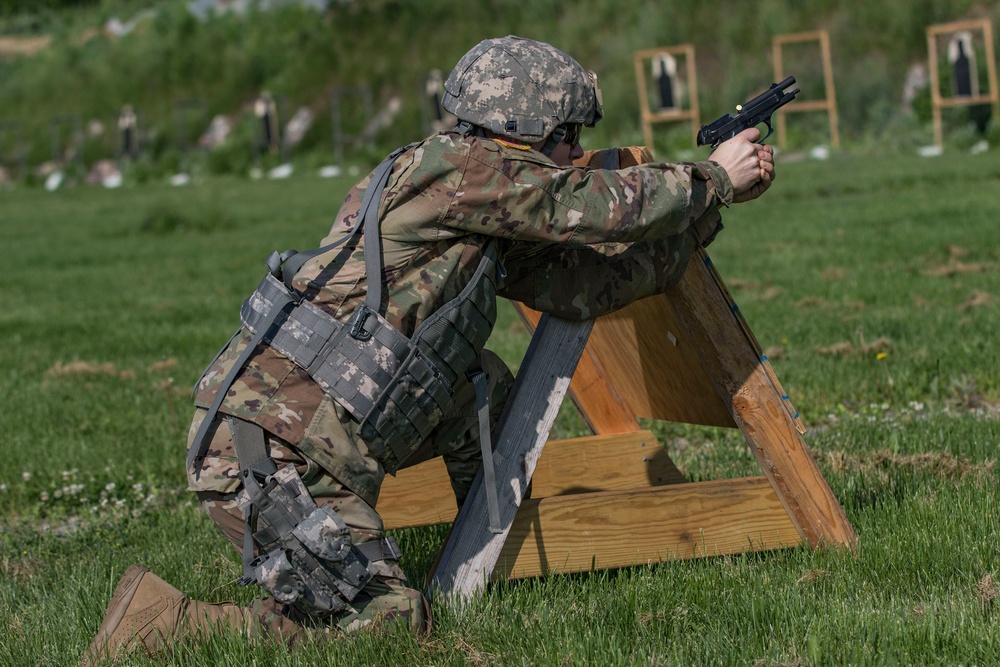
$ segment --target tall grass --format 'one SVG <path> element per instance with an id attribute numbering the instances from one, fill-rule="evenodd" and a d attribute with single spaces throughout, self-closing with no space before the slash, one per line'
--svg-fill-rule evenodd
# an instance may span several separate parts
<path id="1" fill-rule="evenodd" d="M 825 162 L 779 162 L 779 179 L 763 200 L 726 211 L 727 228 L 709 251 L 811 430 L 806 439 L 861 540 L 856 552 L 799 549 L 494 584 L 462 613 L 435 601 L 436 630 L 426 640 L 372 633 L 292 649 L 232 633 L 180 644 L 163 658 L 174 665 L 466 664 L 987 665 L 1000 660 L 997 444 L 1000 438 L 995 330 L 1000 278 L 994 211 L 1000 209 L 1000 163 L 992 152 L 974 156 L 952 152 L 935 159 L 841 157 Z M 186 393 L 206 362 L 236 325 L 238 305 L 259 279 L 264 256 L 274 248 L 311 248 L 324 233 L 351 180 L 301 177 L 279 182 L 214 178 L 186 190 L 157 186 L 58 190 L 20 189 L 1 193 L 0 246 L 7 249 L 8 269 L 0 274 L 0 426 L 5 464 L 0 470 L 0 665 L 61 665 L 75 662 L 95 633 L 116 580 L 130 563 L 141 562 L 195 599 L 249 601 L 255 593 L 230 584 L 241 573 L 237 556 L 184 490 L 183 449 L 190 409 Z M 651 423 L 689 479 L 714 479 L 758 473 L 738 431 Z M 429 571 L 448 527 L 398 531 L 406 571 L 418 585 Z M 491 343 L 514 366 L 527 338 L 507 306 Z M 580 417 L 567 405 L 556 424 L 558 437 L 583 433 Z M 154 664 L 138 656 L 130 664 Z"/>

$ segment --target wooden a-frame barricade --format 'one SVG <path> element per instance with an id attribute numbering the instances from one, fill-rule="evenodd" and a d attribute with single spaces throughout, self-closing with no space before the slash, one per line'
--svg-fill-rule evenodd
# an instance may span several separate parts
<path id="1" fill-rule="evenodd" d="M 804 443 L 802 423 L 707 254 L 699 250 L 679 283 L 665 294 L 647 298 L 595 321 L 573 322 L 517 307 L 534 334 L 493 439 L 502 531 L 490 533 L 481 474 L 459 514 L 440 458 L 403 470 L 385 482 L 378 505 L 387 529 L 455 521 L 432 578 L 431 589 L 458 599 L 469 598 L 492 577 L 520 578 L 555 572 L 574 572 L 797 546 L 855 545 L 854 531 Z M 641 428 L 638 417 L 741 429 L 763 472 L 762 476 L 688 483 L 652 433 Z M 567 389 L 595 436 L 548 441 L 549 432 Z M 592 152 L 584 164 L 617 168 L 651 160 L 646 148 Z"/>

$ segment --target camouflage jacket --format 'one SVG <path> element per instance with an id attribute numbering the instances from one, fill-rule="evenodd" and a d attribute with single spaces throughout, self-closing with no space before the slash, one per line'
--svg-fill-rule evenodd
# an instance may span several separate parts
<path id="1" fill-rule="evenodd" d="M 409 337 L 419 324 L 466 285 L 479 263 L 488 237 L 499 239 L 499 256 L 508 274 L 498 293 L 539 310 L 570 318 L 592 318 L 662 290 L 674 282 L 697 247 L 711 240 L 722 226 L 718 208 L 732 202 L 732 185 L 724 170 L 716 163 L 656 163 L 617 170 L 559 167 L 539 152 L 506 142 L 442 132 L 410 148 L 396 160 L 380 205 L 383 252 L 382 301 L 387 321 Z M 259 423 L 265 430 L 295 445 L 322 401 L 322 391 L 305 372 L 271 348 L 261 347 L 230 389 L 220 411 Z M 295 275 L 294 287 L 337 320 L 346 322 L 367 293 L 363 242 L 358 240 L 313 258 Z M 195 404 L 205 408 L 212 401 L 221 381 L 251 337 L 245 330 L 206 372 L 197 389 Z M 346 235 L 353 226 L 370 176 L 358 183 L 348 194 L 323 245 Z M 203 481 L 219 476 L 202 474 Z"/>

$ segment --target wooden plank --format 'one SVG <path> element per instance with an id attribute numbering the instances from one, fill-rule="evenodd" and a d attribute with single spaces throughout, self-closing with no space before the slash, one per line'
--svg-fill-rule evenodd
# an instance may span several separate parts
<path id="1" fill-rule="evenodd" d="M 520 578 L 559 572 L 575 572 L 760 550 L 794 546 L 802 542 L 767 479 L 763 476 L 676 485 L 632 491 L 595 493 L 525 501 L 510 532 L 510 536 L 493 573 L 494 577 Z"/>
<path id="2" fill-rule="evenodd" d="M 729 410 L 702 369 L 695 347 L 662 295 L 641 300 L 597 320 L 588 347 L 588 354 L 601 361 L 600 368 L 607 381 L 617 389 L 635 416 L 668 421 L 727 427 L 735 426 Z"/>
<path id="3" fill-rule="evenodd" d="M 979 28 L 984 28 L 984 24 L 989 24 L 989 19 L 969 19 L 953 22 L 933 25 L 927 27 L 928 34 L 936 35 L 956 32 L 962 30 L 971 30 Z"/>
<path id="4" fill-rule="evenodd" d="M 548 441 L 532 478 L 531 498 L 538 498 L 604 491 L 635 489 L 668 484 L 687 483 L 686 479 L 670 459 L 666 451 L 650 431 L 633 432 Z"/>
<path id="5" fill-rule="evenodd" d="M 775 36 L 773 39 L 776 44 L 786 44 L 798 42 L 813 41 L 817 41 L 821 39 L 823 31 L 809 31 L 807 32 L 793 33 Z M 782 80 L 780 76 L 778 80 Z"/>
<path id="6" fill-rule="evenodd" d="M 457 507 L 447 470 L 442 458 L 438 457 L 398 471 L 395 477 L 386 476 L 380 491 L 376 509 L 382 518 L 386 530 L 393 529 L 441 524 L 453 521 L 457 512 Z"/>
<path id="7" fill-rule="evenodd" d="M 831 138 L 831 144 L 834 149 L 839 149 L 840 145 L 839 138 L 839 123 L 836 100 L 829 35 L 828 31 L 824 30 L 820 32 L 820 41 L 822 53 L 826 99 L 829 105 L 829 114 L 828 119 L 830 124 Z"/>
<path id="8" fill-rule="evenodd" d="M 942 98 L 939 103 L 941 107 L 947 108 L 991 103 L 993 99 L 992 95 L 988 94 L 982 94 L 974 96 L 969 96 Z"/>
<path id="9" fill-rule="evenodd" d="M 643 488 L 668 484 L 686 483 L 686 479 L 673 463 L 662 446 L 648 430 L 620 434 L 549 441 L 545 446 L 532 479 L 532 496 L 537 498 L 578 493 Z M 379 497 L 377 508 L 387 529 L 432 525 L 454 521 L 457 509 L 444 461 L 439 457 L 399 471 L 396 476 L 386 478 Z"/>
<path id="10" fill-rule="evenodd" d="M 808 450 L 783 398 L 783 391 L 772 382 L 773 375 L 755 351 L 756 341 L 750 340 L 742 323 L 734 314 L 707 256 L 700 250 L 679 283 L 663 297 L 687 330 L 689 340 L 694 344 L 706 372 L 715 384 L 720 396 L 730 404 L 733 417 L 801 536 L 813 547 L 824 545 L 854 545 L 857 538 L 842 509 Z"/>
<path id="11" fill-rule="evenodd" d="M 808 112 L 819 111 L 825 111 L 829 112 L 831 108 L 830 102 L 826 99 L 820 100 L 800 100 L 781 109 L 782 113 Z"/>
<path id="12" fill-rule="evenodd" d="M 457 517 L 431 581 L 430 592 L 439 592 L 452 601 L 466 600 L 483 588 L 498 559 L 518 508 L 523 500 L 538 460 L 593 325 L 593 321 L 570 321 L 546 315 L 541 320 L 523 361 L 516 381 L 496 429 L 495 460 L 500 516 L 500 531 L 492 533 L 486 520 L 488 513 L 482 470 L 474 480 L 470 494 Z"/>

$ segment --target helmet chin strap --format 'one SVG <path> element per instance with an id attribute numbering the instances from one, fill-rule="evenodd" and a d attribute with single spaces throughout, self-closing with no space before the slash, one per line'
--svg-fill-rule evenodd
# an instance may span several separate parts
<path id="1" fill-rule="evenodd" d="M 540 151 L 549 158 L 552 153 L 558 144 L 564 141 L 568 133 L 567 128 L 563 125 L 558 125 L 547 138 L 545 143 Z"/>

